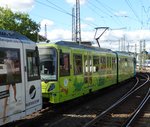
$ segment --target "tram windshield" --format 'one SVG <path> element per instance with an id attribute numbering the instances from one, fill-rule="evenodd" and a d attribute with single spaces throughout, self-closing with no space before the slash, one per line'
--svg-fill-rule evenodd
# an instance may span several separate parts
<path id="1" fill-rule="evenodd" d="M 56 59 L 57 61 L 57 56 L 56 49 L 52 48 L 39 48 L 40 64 L 40 70 L 41 76 L 41 80 L 49 80 L 53 81 L 57 79 L 56 73 L 57 67 L 57 63 Z"/>

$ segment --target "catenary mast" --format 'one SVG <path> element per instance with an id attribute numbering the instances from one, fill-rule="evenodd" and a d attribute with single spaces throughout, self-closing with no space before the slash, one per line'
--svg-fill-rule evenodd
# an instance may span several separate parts
<path id="1" fill-rule="evenodd" d="M 76 42 L 80 44 L 81 42 L 81 31 L 80 18 L 80 0 L 76 0 Z"/>
<path id="2" fill-rule="evenodd" d="M 74 41 L 75 43 L 76 39 L 76 28 L 75 21 L 76 17 L 75 19 L 76 15 L 75 17 L 75 8 L 73 6 L 72 11 L 72 41 Z"/>

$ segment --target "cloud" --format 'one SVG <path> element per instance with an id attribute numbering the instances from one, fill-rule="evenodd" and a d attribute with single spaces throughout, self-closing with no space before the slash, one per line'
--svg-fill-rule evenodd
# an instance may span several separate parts
<path id="1" fill-rule="evenodd" d="M 94 37 L 94 34 L 96 33 L 89 31 L 83 31 L 81 32 L 82 40 L 85 41 L 93 41 Z"/>
<path id="2" fill-rule="evenodd" d="M 91 17 L 86 17 L 85 20 L 88 21 L 92 21 L 93 23 L 94 19 Z"/>
<path id="3" fill-rule="evenodd" d="M 114 15 L 120 17 L 128 17 L 128 15 L 126 11 L 117 11 L 119 12 L 115 12 Z"/>
<path id="4" fill-rule="evenodd" d="M 52 30 L 47 32 L 47 38 L 52 41 L 64 40 L 68 40 L 71 41 L 72 39 L 72 32 L 71 31 L 66 29 L 67 30 L 61 29 L 54 29 Z M 82 40 L 85 41 L 91 41 L 92 40 L 93 42 L 94 33 L 93 32 L 83 31 L 82 30 L 81 37 L 82 35 Z M 46 34 L 44 33 L 46 32 L 42 31 L 41 30 L 40 35 L 44 35 L 43 36 Z"/>
<path id="5" fill-rule="evenodd" d="M 148 30 L 139 30 L 131 31 L 117 30 L 109 30 L 111 31 L 106 31 L 101 38 L 103 40 L 122 40 L 120 39 L 124 38 L 128 41 L 132 41 L 130 40 L 134 41 L 145 40 L 150 40 L 150 31 Z"/>
<path id="6" fill-rule="evenodd" d="M 82 22 L 81 27 L 82 31 L 83 29 L 87 29 L 88 25 L 87 24 L 83 24 Z"/>
<path id="7" fill-rule="evenodd" d="M 19 11 L 26 12 L 31 10 L 34 6 L 34 0 L 9 0 L 9 3 L 8 0 L 0 0 L 0 6 L 3 7 L 7 7 L 13 10 L 14 11 Z"/>
<path id="8" fill-rule="evenodd" d="M 71 40 L 72 35 L 70 34 L 72 34 L 70 30 L 58 29 L 53 29 L 52 31 L 48 31 L 47 34 L 47 38 L 51 41 L 65 40 Z M 45 32 L 44 34 L 44 31 L 41 31 L 40 34 L 44 36 Z"/>
<path id="9" fill-rule="evenodd" d="M 139 53 L 139 44 L 140 40 L 145 40 L 146 44 L 146 50 L 149 51 L 150 51 L 150 31 L 148 30 L 142 30 L 130 31 L 116 30 L 112 30 L 110 31 L 106 31 L 100 39 L 100 44 L 102 48 L 108 48 L 114 50 L 119 50 L 119 43 L 120 45 L 120 50 L 123 42 L 124 43 L 125 40 L 125 49 L 127 50 L 128 43 L 130 46 L 129 50 L 133 52 L 134 52 L 135 48 L 135 43 L 137 46 L 137 50 Z M 66 29 L 67 30 L 61 29 L 54 29 L 52 30 L 47 32 L 47 36 L 50 41 L 68 40 L 71 41 L 72 37 L 72 33 L 71 31 Z M 98 46 L 95 40 L 94 39 L 95 31 L 81 31 L 82 41 L 94 41 L 96 47 L 97 46 Z M 44 31 L 41 31 L 40 34 L 44 36 Z"/>
<path id="10" fill-rule="evenodd" d="M 41 28 L 44 28 L 46 24 L 47 27 L 50 27 L 54 25 L 54 22 L 50 20 L 46 19 L 43 19 L 40 24 L 41 24 Z"/>
<path id="11" fill-rule="evenodd" d="M 139 30 L 135 31 L 129 32 L 128 31 L 127 36 L 131 38 L 129 39 L 136 40 L 150 40 L 150 31 L 148 30 Z"/>
<path id="12" fill-rule="evenodd" d="M 75 4 L 76 2 L 76 0 L 66 0 L 67 3 L 71 4 Z M 80 0 L 80 4 L 82 5 L 85 4 L 86 0 Z"/>
<path id="13" fill-rule="evenodd" d="M 135 45 L 137 46 L 137 50 L 139 53 L 140 44 L 139 46 L 140 41 L 145 41 L 146 45 L 146 50 L 149 51 L 150 51 L 150 31 L 148 30 L 139 30 L 131 31 L 115 30 L 111 30 L 113 31 L 108 31 L 103 34 L 103 36 L 99 39 L 101 40 L 99 40 L 104 48 L 110 48 L 114 50 L 118 50 L 119 48 L 119 42 L 121 47 L 121 45 L 124 45 L 126 50 L 127 50 L 128 43 L 130 46 L 130 50 L 131 48 L 133 49 L 129 51 L 135 52 L 134 51 L 135 49 Z"/>

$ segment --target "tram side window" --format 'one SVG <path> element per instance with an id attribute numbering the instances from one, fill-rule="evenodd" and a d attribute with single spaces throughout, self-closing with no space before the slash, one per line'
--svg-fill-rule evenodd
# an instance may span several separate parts
<path id="1" fill-rule="evenodd" d="M 98 72 L 99 70 L 99 56 L 93 56 L 93 72 Z"/>
<path id="2" fill-rule="evenodd" d="M 36 51 L 27 50 L 27 70 L 28 80 L 30 81 L 38 79 L 40 79 L 39 70 L 39 66 L 37 64 L 38 60 L 37 62 L 37 57 L 39 57 L 35 55 L 38 55 L 34 52 Z"/>
<path id="3" fill-rule="evenodd" d="M 128 67 L 128 62 L 130 61 L 126 58 L 124 59 L 125 63 L 125 67 Z"/>
<path id="4" fill-rule="evenodd" d="M 126 70 L 124 69 L 127 65 L 127 60 L 125 58 L 121 58 L 121 64 L 123 69 Z"/>
<path id="5" fill-rule="evenodd" d="M 12 49 L 4 48 L 0 48 L 0 85 L 5 85 L 17 83 L 21 82 L 21 69 L 20 54 L 20 50 L 18 49 Z"/>
<path id="6" fill-rule="evenodd" d="M 114 72 L 116 69 L 116 64 L 117 66 L 116 61 L 116 60 L 113 56 L 112 61 L 112 68 Z"/>
<path id="7" fill-rule="evenodd" d="M 102 56 L 101 58 L 100 56 L 100 64 L 101 62 L 100 71 L 99 70 L 100 74 L 105 74 L 106 73 L 106 69 L 107 65 L 106 66 L 107 61 L 106 63 L 106 57 Z"/>
<path id="8" fill-rule="evenodd" d="M 87 56 L 84 56 L 84 73 L 86 74 L 88 71 L 88 61 Z"/>
<path id="9" fill-rule="evenodd" d="M 101 58 L 100 62 L 101 60 L 101 69 L 104 70 L 106 69 L 106 57 L 101 57 L 100 60 Z"/>
<path id="10" fill-rule="evenodd" d="M 123 64 L 123 58 L 120 58 L 119 61 L 120 67 L 123 68 L 124 64 L 123 66 L 124 62 Z"/>
<path id="11" fill-rule="evenodd" d="M 62 53 L 60 59 L 60 76 L 69 76 L 70 74 L 70 65 L 69 67 L 70 64 L 70 60 L 69 62 L 70 58 L 69 60 L 69 54 L 67 53 Z"/>
<path id="12" fill-rule="evenodd" d="M 112 65 L 111 61 L 112 63 L 111 57 L 107 57 L 107 72 L 109 75 L 112 71 L 112 66 L 110 65 Z"/>
<path id="13" fill-rule="evenodd" d="M 74 74 L 77 75 L 78 75 L 83 73 L 82 68 L 83 68 L 82 65 L 82 55 L 74 55 Z"/>
<path id="14" fill-rule="evenodd" d="M 127 65 L 129 69 L 130 68 L 129 70 L 131 71 L 133 67 L 133 60 L 129 58 L 128 59 Z"/>
<path id="15" fill-rule="evenodd" d="M 111 57 L 107 57 L 107 69 L 111 69 Z"/>
<path id="16" fill-rule="evenodd" d="M 127 61 L 126 63 L 125 58 L 120 58 L 120 62 L 119 60 L 120 66 L 123 72 L 126 72 L 127 68 L 126 69 L 127 65 Z"/>

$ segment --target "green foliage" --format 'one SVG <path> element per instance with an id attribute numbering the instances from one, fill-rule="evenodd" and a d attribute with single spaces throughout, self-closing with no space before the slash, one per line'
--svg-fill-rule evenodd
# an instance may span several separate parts
<path id="1" fill-rule="evenodd" d="M 38 33 L 40 29 L 40 25 L 36 23 L 36 22 L 31 19 L 30 18 L 28 14 L 16 12 L 15 13 L 13 12 L 8 8 L 6 8 L 0 7 L 0 29 L 9 30 L 17 31 L 18 32 L 26 36 L 32 40 L 32 41 L 36 42 L 37 40 L 37 33 Z"/>

